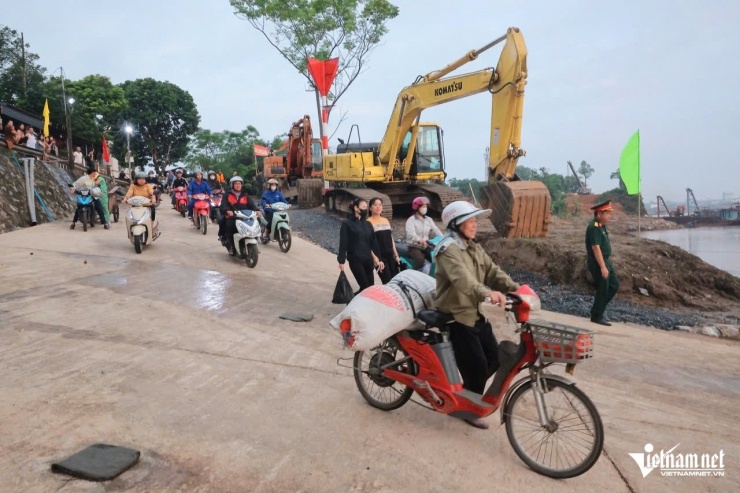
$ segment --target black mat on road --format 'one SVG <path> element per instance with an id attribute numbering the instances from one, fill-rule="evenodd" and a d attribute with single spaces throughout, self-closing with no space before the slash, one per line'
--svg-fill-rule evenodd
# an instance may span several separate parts
<path id="1" fill-rule="evenodd" d="M 78 478 L 95 481 L 105 481 L 115 478 L 138 462 L 140 455 L 139 451 L 123 447 L 104 444 L 94 444 L 79 452 L 51 466 L 52 472 L 67 474 Z"/>

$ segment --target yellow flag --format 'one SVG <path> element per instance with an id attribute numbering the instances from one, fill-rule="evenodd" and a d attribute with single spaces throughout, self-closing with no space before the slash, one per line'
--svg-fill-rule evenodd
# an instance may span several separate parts
<path id="1" fill-rule="evenodd" d="M 45 103 L 43 111 L 44 121 L 43 135 L 45 136 L 49 136 L 49 135 L 50 114 L 48 104 L 48 100 L 45 100 Z"/>

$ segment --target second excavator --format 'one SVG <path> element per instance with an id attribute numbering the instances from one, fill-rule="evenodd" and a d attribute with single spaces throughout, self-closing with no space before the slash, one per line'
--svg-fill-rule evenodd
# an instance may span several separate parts
<path id="1" fill-rule="evenodd" d="M 430 208 L 439 214 L 449 202 L 465 198 L 461 192 L 444 185 L 446 174 L 442 129 L 437 124 L 420 122 L 421 113 L 425 109 L 476 94 L 490 92 L 492 99 L 488 184 L 480 189 L 480 198 L 484 207 L 493 209 L 491 219 L 499 234 L 505 237 L 546 237 L 550 219 L 550 196 L 545 184 L 537 181 L 521 181 L 515 173 L 517 162 L 526 153 L 521 147 L 522 112 L 527 74 L 527 51 L 523 36 L 517 28 L 508 28 L 507 33 L 478 50 L 473 50 L 444 68 L 420 77 L 399 93 L 383 139 L 374 143 L 363 143 L 357 130 L 357 142 L 350 142 L 355 126 L 351 128 L 349 141 L 337 146 L 337 154 L 324 156 L 324 179 L 332 185 L 324 194 L 324 203 L 327 210 L 346 210 L 353 197 L 380 197 L 385 205 L 383 214 L 390 217 L 394 206 L 408 206 L 416 196 L 425 195 L 430 199 Z M 457 76 L 444 77 L 477 57 L 483 52 L 505 41 L 496 67 Z"/>

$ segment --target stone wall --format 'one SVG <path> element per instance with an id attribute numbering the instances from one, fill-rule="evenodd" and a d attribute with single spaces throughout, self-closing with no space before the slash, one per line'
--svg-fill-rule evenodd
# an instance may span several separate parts
<path id="1" fill-rule="evenodd" d="M 25 188 L 25 178 L 22 170 L 23 164 L 14 152 L 0 148 L 0 233 L 8 232 L 30 226 L 31 220 Z M 37 160 L 34 169 L 35 188 L 45 203 L 54 220 L 68 220 L 74 212 L 74 205 L 66 188 L 66 183 L 71 183 L 74 179 L 64 170 Z M 38 198 L 35 197 L 37 224 L 51 222 Z M 15 162 L 14 157 L 19 161 L 20 167 Z"/>

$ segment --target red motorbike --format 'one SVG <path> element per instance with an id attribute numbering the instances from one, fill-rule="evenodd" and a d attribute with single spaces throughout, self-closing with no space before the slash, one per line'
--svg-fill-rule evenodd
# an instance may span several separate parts
<path id="1" fill-rule="evenodd" d="M 220 206 L 222 201 L 223 193 L 221 190 L 214 191 L 210 201 L 211 209 L 210 217 L 213 223 L 219 223 L 221 218 Z"/>
<path id="2" fill-rule="evenodd" d="M 187 188 L 183 186 L 179 186 L 174 189 L 175 199 L 174 205 L 176 210 L 181 213 L 182 217 L 185 217 L 187 212 L 188 206 Z"/>
<path id="3" fill-rule="evenodd" d="M 505 425 L 508 438 L 517 455 L 534 471 L 553 478 L 569 478 L 583 474 L 595 464 L 602 452 L 604 437 L 603 425 L 597 409 L 587 396 L 570 380 L 545 370 L 555 363 L 565 363 L 567 373 L 572 374 L 576 364 L 592 357 L 594 332 L 540 320 L 529 320 L 530 310 L 539 309 L 539 298 L 527 285 L 507 295 L 506 315 L 515 319 L 520 342 L 502 341 L 499 345 L 499 367 L 491 384 L 482 395 L 463 389 L 446 326 L 454 321 L 451 316 L 432 310 L 423 310 L 418 313 L 419 329 L 412 328 L 399 332 L 371 350 L 355 352 L 353 370 L 356 383 L 361 394 L 371 406 L 387 411 L 401 407 L 417 392 L 436 411 L 463 419 L 472 419 L 488 416 L 501 408 L 501 422 Z M 525 370 L 529 375 L 513 383 L 514 377 Z"/>
<path id="4" fill-rule="evenodd" d="M 207 226 L 210 215 L 210 199 L 209 194 L 199 193 L 194 195 L 193 194 L 194 203 L 192 220 L 195 227 L 201 231 L 204 236 L 207 231 Z"/>

